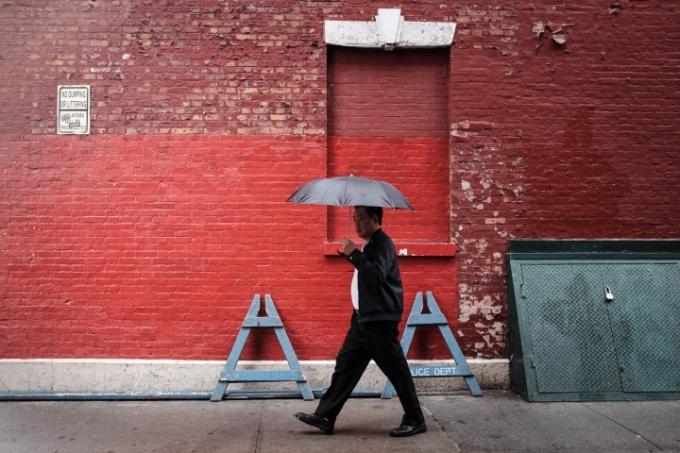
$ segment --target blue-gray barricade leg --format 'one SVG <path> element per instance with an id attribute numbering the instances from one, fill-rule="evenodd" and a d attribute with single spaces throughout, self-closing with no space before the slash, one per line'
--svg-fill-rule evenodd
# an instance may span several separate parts
<path id="1" fill-rule="evenodd" d="M 470 392 L 473 396 L 482 396 L 481 389 L 468 364 L 459 346 L 443 313 L 440 309 L 432 293 L 429 290 L 426 294 L 427 302 L 430 312 L 426 314 L 422 313 L 423 309 L 423 293 L 418 291 L 402 337 L 401 344 L 405 356 L 407 356 L 417 326 L 424 325 L 437 326 L 455 362 L 455 366 L 446 365 L 423 367 L 410 367 L 413 378 L 430 377 L 463 377 Z M 381 398 L 388 399 L 392 397 L 394 390 L 391 382 L 387 379 Z"/>
<path id="2" fill-rule="evenodd" d="M 314 400 L 313 394 L 307 380 L 302 371 L 300 364 L 270 295 L 265 294 L 265 309 L 267 316 L 258 316 L 260 309 L 261 300 L 259 294 L 255 294 L 243 323 L 212 395 L 211 401 L 221 401 L 227 393 L 227 388 L 230 383 L 259 382 L 276 382 L 293 381 L 297 383 L 300 393 L 304 400 Z M 291 370 L 237 370 L 236 367 L 251 329 L 260 329 L 263 328 L 273 328 Z M 245 392 L 242 396 L 258 396 L 255 392 Z"/>

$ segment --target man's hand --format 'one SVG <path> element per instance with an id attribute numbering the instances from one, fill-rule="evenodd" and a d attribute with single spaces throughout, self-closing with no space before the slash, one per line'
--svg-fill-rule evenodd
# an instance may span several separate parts
<path id="1" fill-rule="evenodd" d="M 356 245 L 353 241 L 349 239 L 345 239 L 342 244 L 343 247 L 341 251 L 340 251 L 343 255 L 348 256 L 356 249 L 357 249 Z"/>

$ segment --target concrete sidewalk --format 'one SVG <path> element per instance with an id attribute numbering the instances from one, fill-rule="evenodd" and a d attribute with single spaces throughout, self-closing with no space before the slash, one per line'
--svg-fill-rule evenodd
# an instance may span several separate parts
<path id="1" fill-rule="evenodd" d="M 428 433 L 398 440 L 387 435 L 400 422 L 401 410 L 397 399 L 385 400 L 374 398 L 351 399 L 339 417 L 334 435 L 327 436 L 295 419 L 292 414 L 299 411 L 313 412 L 317 403 L 298 400 L 232 400 L 213 403 L 206 401 L 138 401 L 0 402 L 0 453 L 28 453 L 201 452 L 428 452 L 432 451 L 453 452 L 650 452 L 663 451 L 680 452 L 680 401 L 611 402 L 593 403 L 527 403 L 515 395 L 504 391 L 486 391 L 481 399 L 464 394 L 420 397 L 427 415 Z"/>

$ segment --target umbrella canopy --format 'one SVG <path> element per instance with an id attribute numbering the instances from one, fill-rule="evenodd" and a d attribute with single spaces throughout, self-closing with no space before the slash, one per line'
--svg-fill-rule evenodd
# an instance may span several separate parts
<path id="1" fill-rule="evenodd" d="M 415 210 L 399 190 L 387 182 L 349 175 L 347 176 L 315 179 L 306 183 L 290 196 L 288 201 L 293 203 L 338 206 L 368 206 Z"/>

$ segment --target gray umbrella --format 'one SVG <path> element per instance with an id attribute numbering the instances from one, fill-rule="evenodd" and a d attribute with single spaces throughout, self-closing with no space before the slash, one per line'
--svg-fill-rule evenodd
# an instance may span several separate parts
<path id="1" fill-rule="evenodd" d="M 415 210 L 399 190 L 387 182 L 349 175 L 347 176 L 315 179 L 306 183 L 290 196 L 288 201 L 293 203 L 338 206 L 368 206 Z"/>

